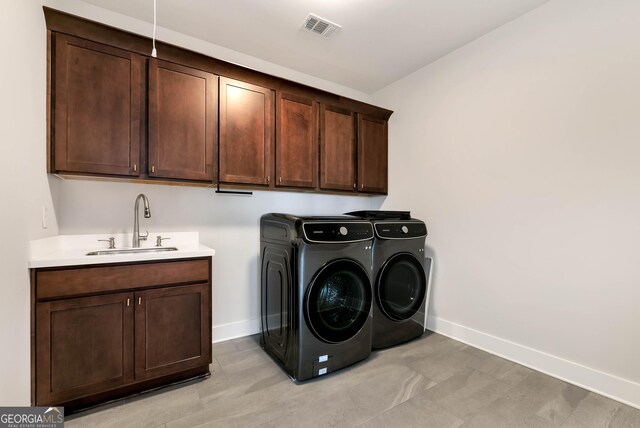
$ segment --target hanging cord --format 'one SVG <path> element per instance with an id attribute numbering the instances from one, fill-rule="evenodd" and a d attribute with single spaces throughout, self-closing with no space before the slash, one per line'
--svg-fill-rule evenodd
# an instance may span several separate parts
<path id="1" fill-rule="evenodd" d="M 156 37 L 156 24 L 156 0 L 154 0 L 153 3 L 154 8 L 153 9 L 153 45 L 151 55 L 153 58 L 157 57 L 157 53 L 155 45 Z"/>

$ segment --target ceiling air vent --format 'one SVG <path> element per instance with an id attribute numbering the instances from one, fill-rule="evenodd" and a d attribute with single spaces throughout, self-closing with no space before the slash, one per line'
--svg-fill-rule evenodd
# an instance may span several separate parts
<path id="1" fill-rule="evenodd" d="M 341 28 L 341 26 L 319 17 L 313 14 L 309 14 L 301 27 L 315 34 L 320 35 L 326 38 L 331 37 L 335 32 Z"/>

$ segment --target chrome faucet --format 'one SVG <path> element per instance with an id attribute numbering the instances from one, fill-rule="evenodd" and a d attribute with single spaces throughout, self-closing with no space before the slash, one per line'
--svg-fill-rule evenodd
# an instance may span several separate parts
<path id="1" fill-rule="evenodd" d="M 150 218 L 151 214 L 149 206 L 149 201 L 145 194 L 139 194 L 135 200 L 134 211 L 133 241 L 131 245 L 135 248 L 140 247 L 140 241 L 146 240 L 149 235 L 148 230 L 144 236 L 140 236 L 139 229 L 139 203 L 142 198 L 144 205 L 144 218 Z"/>

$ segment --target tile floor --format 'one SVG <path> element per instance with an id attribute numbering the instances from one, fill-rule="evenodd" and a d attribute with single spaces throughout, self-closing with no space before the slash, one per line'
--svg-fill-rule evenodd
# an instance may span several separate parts
<path id="1" fill-rule="evenodd" d="M 71 416 L 67 420 L 66 427 L 279 427 L 464 427 L 486 427 L 490 428 L 535 427 L 597 428 L 610 427 L 640 428 L 640 410 L 630 407 L 437 334 L 426 334 L 421 338 L 403 345 L 374 353 L 367 360 L 319 379 L 296 385 L 284 373 L 260 348 L 257 335 L 215 344 L 211 378 L 146 394 Z"/>

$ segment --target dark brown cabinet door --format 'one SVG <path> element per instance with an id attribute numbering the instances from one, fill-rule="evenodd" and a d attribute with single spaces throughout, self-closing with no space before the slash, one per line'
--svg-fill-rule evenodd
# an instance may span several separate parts
<path id="1" fill-rule="evenodd" d="M 362 115 L 358 115 L 358 175 L 359 191 L 386 194 L 387 190 L 387 121 Z"/>
<path id="2" fill-rule="evenodd" d="M 229 183 L 252 184 L 269 184 L 271 172 L 270 168 L 272 144 L 274 127 L 273 122 L 274 98 L 272 90 L 243 82 L 222 77 L 220 77 L 220 106 L 219 181 Z"/>
<path id="3" fill-rule="evenodd" d="M 135 379 L 140 380 L 164 375 L 209 364 L 211 360 L 211 321 L 209 309 L 210 305 L 210 288 L 208 284 L 192 285 L 156 289 L 134 293 L 136 306 L 135 321 Z"/>
<path id="4" fill-rule="evenodd" d="M 203 181 L 214 181 L 214 165 L 216 141 L 217 113 L 216 101 L 217 97 L 217 75 L 168 62 L 152 59 L 149 63 L 149 154 L 148 173 L 150 177 L 156 177 Z"/>
<path id="5" fill-rule="evenodd" d="M 318 103 L 310 99 L 279 93 L 277 97 L 276 120 L 277 131 L 276 136 L 276 147 L 275 151 L 277 186 L 312 188 L 317 186 L 318 121 Z"/>
<path id="6" fill-rule="evenodd" d="M 356 147 L 354 114 L 350 111 L 330 106 L 321 105 L 320 178 L 320 188 L 330 190 L 356 190 Z"/>
<path id="7" fill-rule="evenodd" d="M 38 405 L 45 405 L 61 403 L 67 400 L 108 390 L 125 384 L 133 380 L 133 361 L 134 343 L 133 330 L 134 316 L 133 293 L 116 293 L 107 295 L 42 302 L 36 305 L 36 327 L 38 332 L 36 342 L 36 401 Z"/>
<path id="8" fill-rule="evenodd" d="M 66 172 L 132 176 L 137 176 L 139 170 L 140 128 L 141 113 L 140 108 L 142 61 L 140 55 L 81 39 L 56 33 L 55 41 L 53 87 L 52 133 L 53 137 L 53 169 L 57 172 Z"/>

